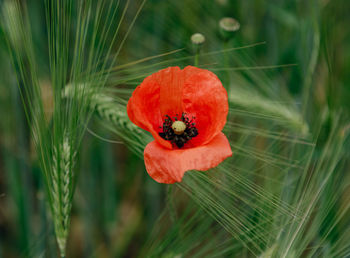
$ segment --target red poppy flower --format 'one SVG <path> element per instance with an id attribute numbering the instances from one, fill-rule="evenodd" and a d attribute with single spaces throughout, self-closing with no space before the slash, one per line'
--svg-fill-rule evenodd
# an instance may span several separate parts
<path id="1" fill-rule="evenodd" d="M 225 124 L 228 111 L 228 100 L 227 93 L 217 76 L 210 71 L 189 66 L 182 70 L 178 67 L 170 67 L 159 71 L 149 76 L 136 88 L 128 102 L 127 109 L 128 116 L 133 123 L 152 134 L 155 140 L 148 144 L 144 151 L 144 157 L 146 169 L 150 176 L 158 182 L 168 184 L 181 181 L 185 172 L 189 170 L 199 170 L 204 171 L 216 166 L 228 157 L 233 156 L 227 137 L 221 132 Z"/>

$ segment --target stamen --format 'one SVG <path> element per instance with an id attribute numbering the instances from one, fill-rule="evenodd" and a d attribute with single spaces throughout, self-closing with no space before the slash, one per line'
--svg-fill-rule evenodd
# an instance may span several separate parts
<path id="1" fill-rule="evenodd" d="M 190 120 L 186 115 L 185 113 L 182 113 L 181 118 L 177 114 L 174 118 L 174 122 L 173 120 L 170 116 L 166 115 L 162 126 L 163 132 L 158 133 L 163 139 L 171 141 L 173 145 L 174 143 L 178 148 L 182 148 L 184 145 L 186 143 L 194 137 L 195 137 L 199 134 L 198 133 L 193 120 L 196 118 L 194 117 Z"/>

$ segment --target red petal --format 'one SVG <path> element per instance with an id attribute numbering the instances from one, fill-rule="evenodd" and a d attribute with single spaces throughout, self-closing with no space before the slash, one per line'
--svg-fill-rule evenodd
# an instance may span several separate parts
<path id="1" fill-rule="evenodd" d="M 171 118 L 177 115 L 181 116 L 183 111 L 182 98 L 182 90 L 184 82 L 184 77 L 182 71 L 179 67 L 170 67 L 168 68 L 161 71 L 163 72 L 157 74 L 157 79 L 160 86 L 160 109 L 163 119 L 165 115 L 169 115 Z"/>
<path id="2" fill-rule="evenodd" d="M 159 107 L 160 103 L 160 86 L 157 80 L 157 74 L 162 72 L 161 70 L 157 73 L 147 77 L 134 91 L 131 98 L 129 100 L 127 106 L 127 112 L 130 120 L 135 124 L 145 130 L 150 132 L 154 138 L 156 140 L 163 146 L 170 149 L 173 147 L 170 142 L 165 140 L 158 135 L 159 128 L 162 124 L 162 118 Z"/>
<path id="3" fill-rule="evenodd" d="M 185 83 L 183 87 L 183 98 L 184 112 L 196 117 L 195 121 L 199 134 L 199 135 L 190 141 L 192 146 L 198 146 L 210 142 L 217 134 L 221 132 L 226 122 L 226 118 L 228 113 L 228 101 L 227 92 L 216 75 L 209 71 L 190 66 L 187 66 L 183 71 L 185 75 Z"/>
<path id="4" fill-rule="evenodd" d="M 197 170 L 204 171 L 214 167 L 221 163 L 225 158 L 232 156 L 232 152 L 228 141 L 226 137 L 223 133 L 219 133 L 206 145 L 199 146 L 194 148 L 171 150 L 164 148 L 155 141 L 152 142 L 147 145 L 144 151 L 144 157 L 146 169 L 150 176 L 156 181 L 160 183 L 165 183 L 169 184 L 181 181 L 185 172 L 189 170 Z"/>

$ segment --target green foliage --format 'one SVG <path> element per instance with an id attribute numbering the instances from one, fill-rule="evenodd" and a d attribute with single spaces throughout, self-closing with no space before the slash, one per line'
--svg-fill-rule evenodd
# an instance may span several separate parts
<path id="1" fill-rule="evenodd" d="M 2 7 L 2 23 L 16 72 L 18 84 L 27 118 L 43 175 L 60 253 L 64 258 L 69 229 L 72 200 L 77 177 L 73 167 L 77 161 L 77 153 L 88 122 L 92 112 L 90 108 L 91 96 L 104 86 L 108 72 L 115 61 L 117 52 L 110 61 L 111 51 L 128 6 L 128 1 L 123 8 L 121 17 L 115 18 L 120 8 L 119 2 L 67 1 L 47 1 L 42 3 L 45 8 L 46 26 L 48 37 L 47 53 L 50 70 L 45 76 L 49 76 L 50 85 L 48 90 L 52 93 L 53 110 L 49 118 L 45 113 L 42 95 L 43 85 L 41 85 L 38 64 L 36 56 L 30 20 L 26 5 L 16 1 L 5 1 Z M 64 98 L 63 90 L 68 81 L 74 86 L 72 90 L 72 98 Z M 80 84 L 87 80 L 89 84 Z"/>

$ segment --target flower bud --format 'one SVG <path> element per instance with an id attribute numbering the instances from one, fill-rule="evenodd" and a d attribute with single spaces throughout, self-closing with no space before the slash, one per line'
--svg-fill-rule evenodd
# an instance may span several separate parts
<path id="1" fill-rule="evenodd" d="M 197 45 L 201 45 L 205 42 L 205 38 L 203 34 L 199 33 L 196 33 L 191 36 L 191 41 L 193 44 L 199 46 Z"/>
<path id="2" fill-rule="evenodd" d="M 220 33 L 224 40 L 229 40 L 234 37 L 235 33 L 240 29 L 240 24 L 236 19 L 229 17 L 223 17 L 219 22 Z"/>

